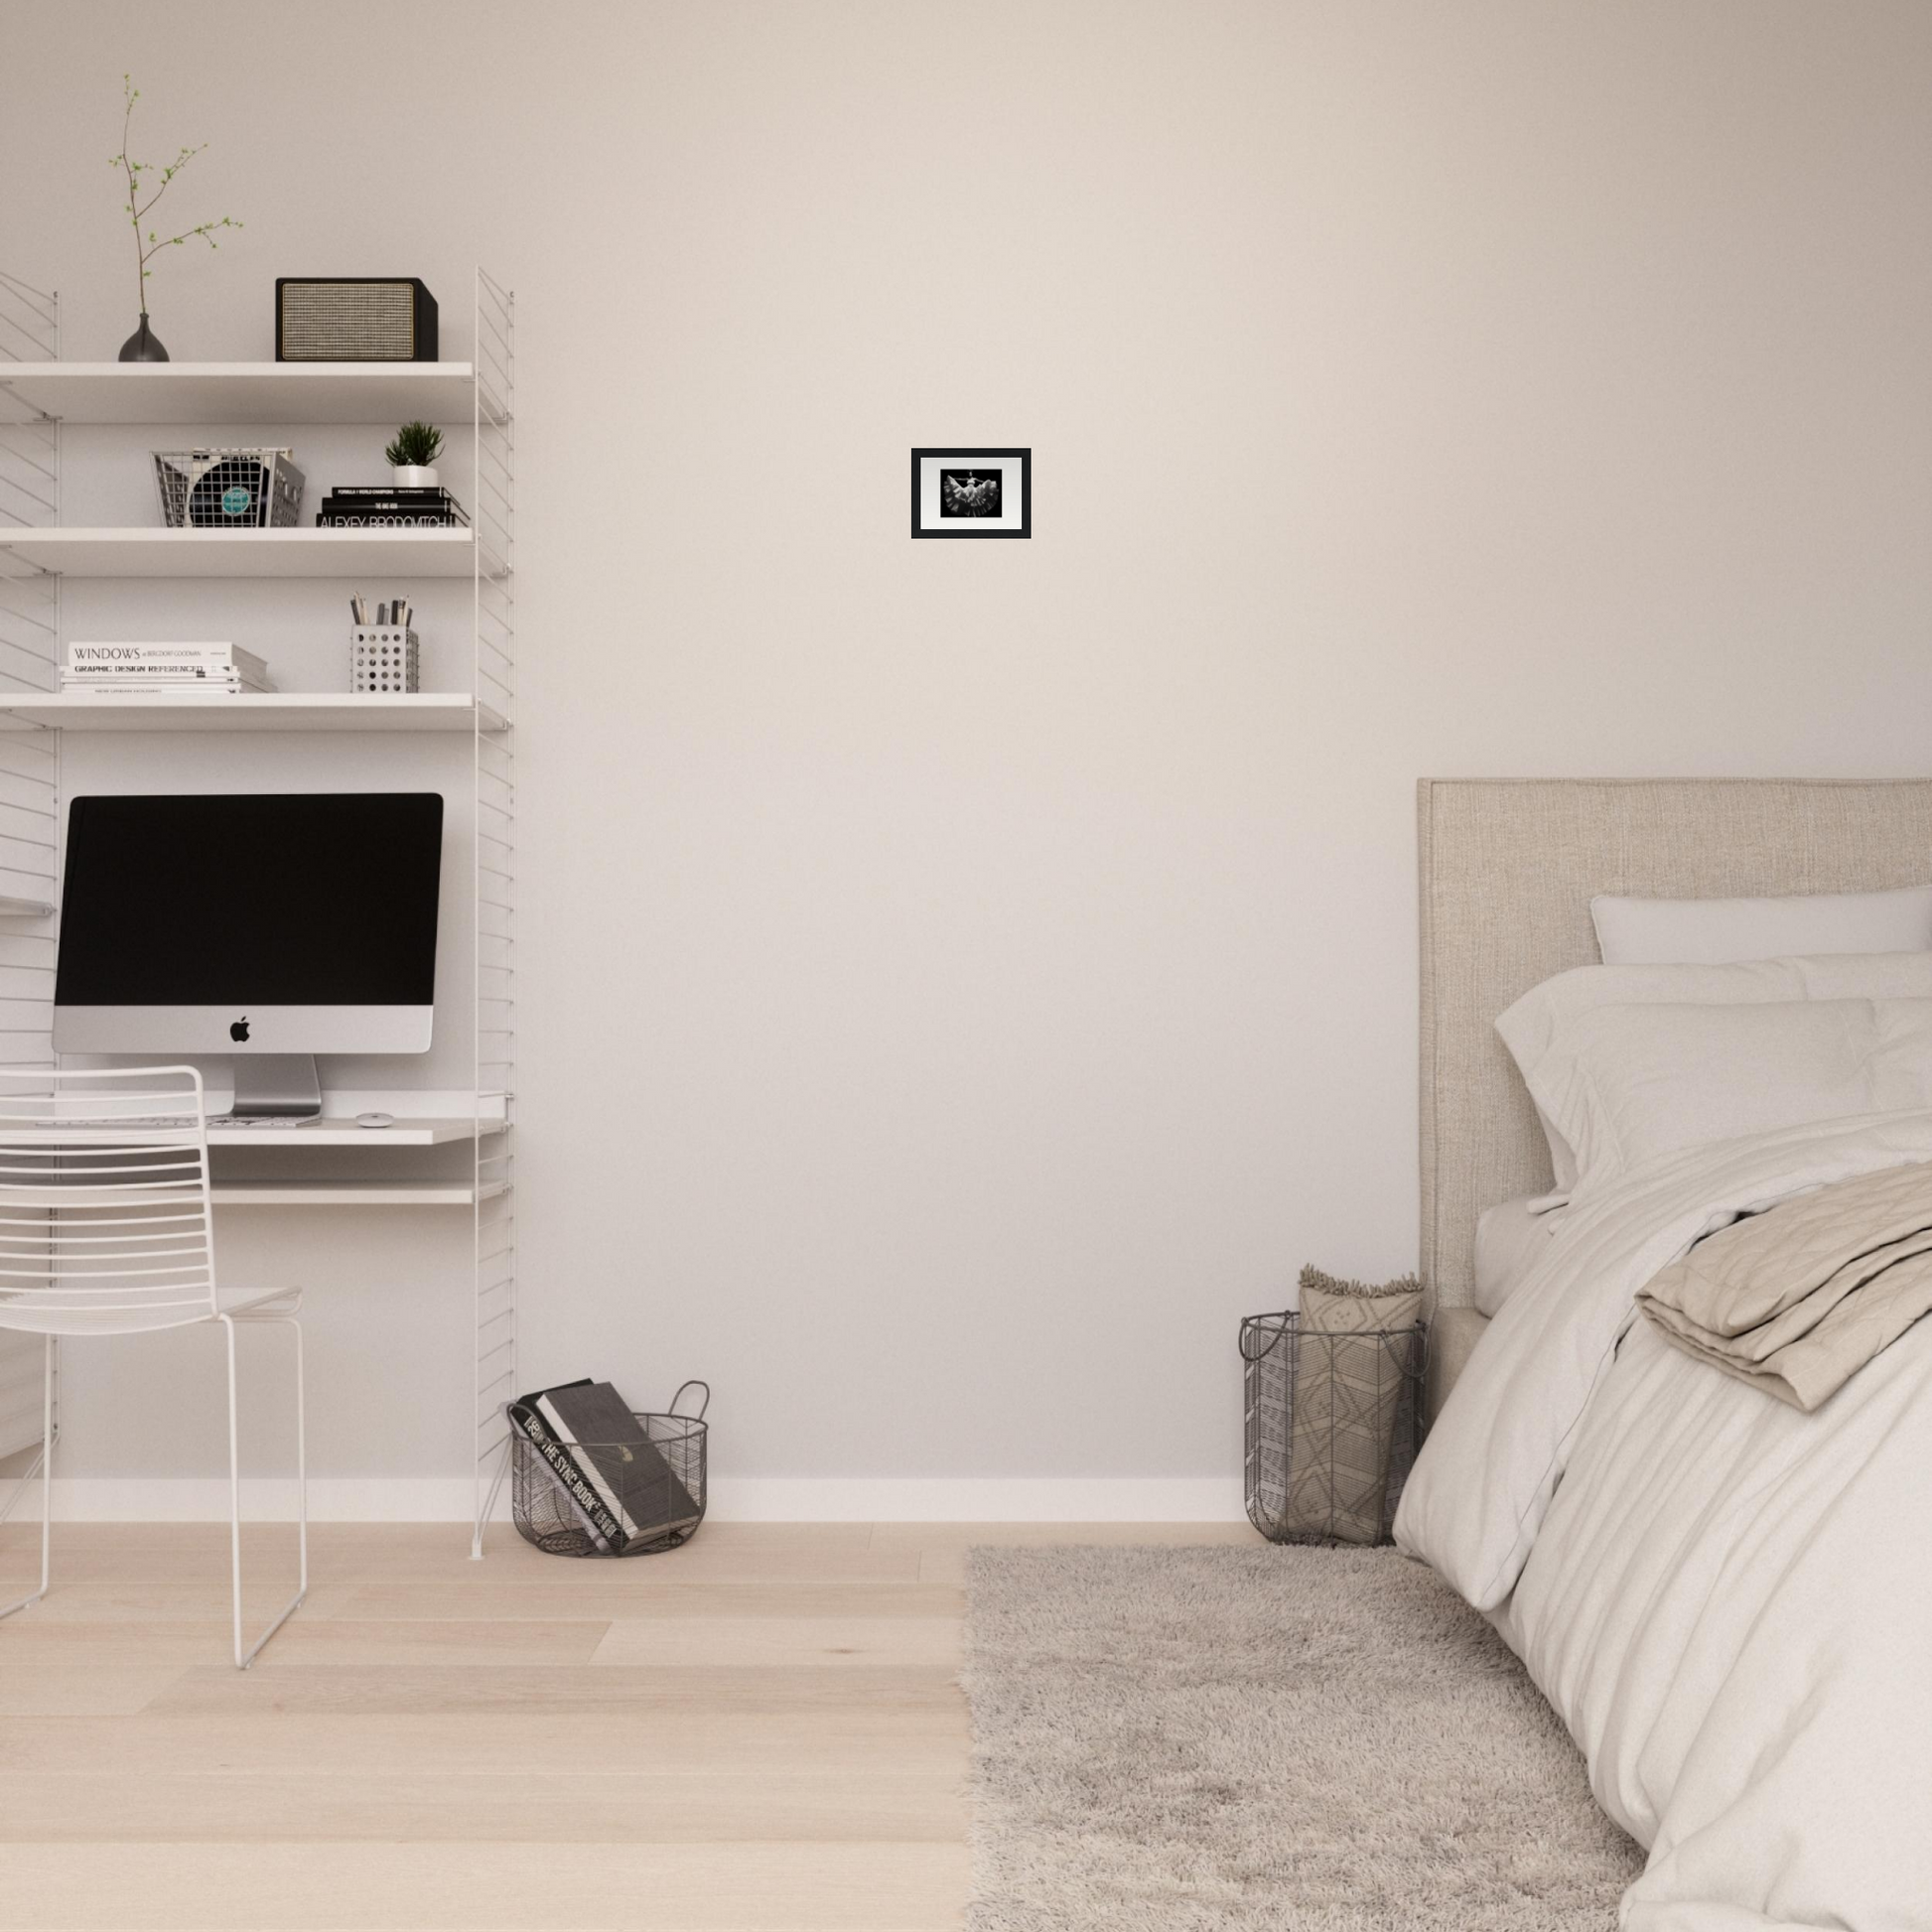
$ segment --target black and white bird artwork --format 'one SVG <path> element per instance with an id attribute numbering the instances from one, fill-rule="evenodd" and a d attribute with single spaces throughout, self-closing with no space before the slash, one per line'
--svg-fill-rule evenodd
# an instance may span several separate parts
<path id="1" fill-rule="evenodd" d="M 1002 477 L 998 470 L 984 471 L 943 469 L 940 473 L 940 514 L 945 517 L 996 517 L 1001 514 Z"/>

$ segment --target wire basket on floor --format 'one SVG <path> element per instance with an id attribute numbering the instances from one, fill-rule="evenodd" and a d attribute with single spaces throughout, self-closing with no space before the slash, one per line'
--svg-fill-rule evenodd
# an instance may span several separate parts
<path id="1" fill-rule="evenodd" d="M 1271 1542 L 1311 1544 L 1388 1543 L 1402 1488 L 1422 1442 L 1425 1326 L 1346 1333 L 1310 1332 L 1302 1327 L 1297 1311 L 1244 1317 L 1239 1337 L 1245 1369 L 1245 1493 L 1248 1518 Z"/>
<path id="2" fill-rule="evenodd" d="M 636 1445 L 568 1444 L 605 1481 L 604 1501 L 628 1528 L 617 1544 L 598 1533 L 540 1449 L 512 1424 L 510 1476 L 513 1521 L 522 1538 L 549 1554 L 571 1557 L 646 1555 L 675 1549 L 690 1539 L 706 1510 L 708 1384 L 693 1380 L 679 1388 L 667 1413 L 632 1412 L 658 1460 L 636 1453 Z M 677 1403 L 694 1387 L 704 1393 L 696 1416 L 677 1415 Z"/>

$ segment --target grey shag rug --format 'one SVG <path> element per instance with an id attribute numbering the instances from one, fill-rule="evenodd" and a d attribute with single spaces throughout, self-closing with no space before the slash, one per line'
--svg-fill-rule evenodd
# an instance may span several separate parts
<path id="1" fill-rule="evenodd" d="M 1505 1644 L 1431 1572 L 1392 1551 L 1225 1547 L 976 1549 L 969 1555 L 965 1684 L 974 1722 L 974 1932 L 1612 1932 L 1619 1895 L 1642 1869 L 1643 1854 L 1594 1805 L 1579 1752 Z"/>

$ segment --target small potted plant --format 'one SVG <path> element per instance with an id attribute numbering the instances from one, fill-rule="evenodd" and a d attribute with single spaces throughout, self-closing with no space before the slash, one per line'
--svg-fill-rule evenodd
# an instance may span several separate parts
<path id="1" fill-rule="evenodd" d="M 384 453 L 384 460 L 391 465 L 394 483 L 399 487 L 435 487 L 438 483 L 438 473 L 434 465 L 444 443 L 440 430 L 424 422 L 412 421 L 401 426 Z"/>

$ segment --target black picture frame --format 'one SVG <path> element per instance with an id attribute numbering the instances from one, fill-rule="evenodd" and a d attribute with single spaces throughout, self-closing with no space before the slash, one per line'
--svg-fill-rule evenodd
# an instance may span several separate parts
<path id="1" fill-rule="evenodd" d="M 913 538 L 966 538 L 970 539 L 1031 538 L 1032 530 L 1031 449 L 933 446 L 913 448 L 910 453 L 910 532 Z M 921 464 L 935 460 L 969 470 L 998 459 L 1003 467 L 1019 461 L 1020 520 L 1017 526 L 1003 521 L 999 527 L 988 527 L 971 513 L 942 523 L 923 521 L 921 501 Z"/>

